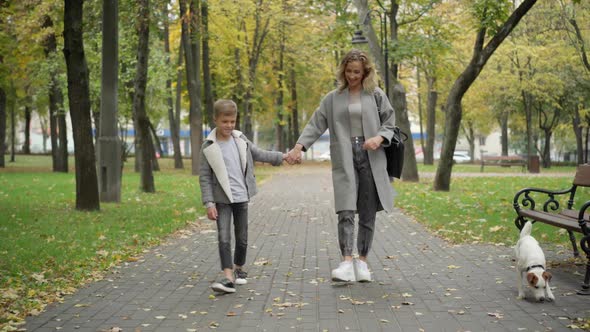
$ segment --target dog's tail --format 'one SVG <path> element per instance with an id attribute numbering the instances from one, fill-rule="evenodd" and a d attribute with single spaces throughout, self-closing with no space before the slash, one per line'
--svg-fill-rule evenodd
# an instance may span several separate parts
<path id="1" fill-rule="evenodd" d="M 522 238 L 531 234 L 532 227 L 532 223 L 529 221 L 527 221 L 524 225 L 522 229 L 521 230 L 520 234 L 520 238 Z"/>

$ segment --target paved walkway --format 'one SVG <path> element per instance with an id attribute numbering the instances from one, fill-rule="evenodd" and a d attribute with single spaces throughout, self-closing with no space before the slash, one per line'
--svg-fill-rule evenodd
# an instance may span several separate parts
<path id="1" fill-rule="evenodd" d="M 570 331 L 569 325 L 578 317 L 590 317 L 590 298 L 574 295 L 581 280 L 582 267 L 571 264 L 553 268 L 556 301 L 552 303 L 534 303 L 517 299 L 511 248 L 479 245 L 452 246 L 426 232 L 424 227 L 398 212 L 378 214 L 377 231 L 369 261 L 376 282 L 335 285 L 329 279 L 330 272 L 340 261 L 337 240 L 337 220 L 333 211 L 331 178 L 328 167 L 274 175 L 261 189 L 251 204 L 248 260 L 249 284 L 238 287 L 236 294 L 215 296 L 208 286 L 220 274 L 215 230 L 198 228 L 186 230 L 163 245 L 152 249 L 136 262 L 125 264 L 101 281 L 95 283 L 66 298 L 64 303 L 52 305 L 40 316 L 29 318 L 25 327 L 29 331 L 199 331 L 214 329 L 221 331 L 535 331 Z"/>

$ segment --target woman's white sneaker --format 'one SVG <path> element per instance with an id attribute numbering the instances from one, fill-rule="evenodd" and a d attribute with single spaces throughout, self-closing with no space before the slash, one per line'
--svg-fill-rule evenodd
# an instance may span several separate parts
<path id="1" fill-rule="evenodd" d="M 332 281 L 343 282 L 355 281 L 356 280 L 354 272 L 354 269 L 352 261 L 344 261 L 340 263 L 338 268 L 334 269 L 331 274 L 332 278 Z"/>
<path id="2" fill-rule="evenodd" d="M 355 260 L 357 273 L 357 281 L 362 282 L 368 282 L 372 281 L 371 278 L 371 274 L 368 268 L 367 263 L 361 260 Z"/>

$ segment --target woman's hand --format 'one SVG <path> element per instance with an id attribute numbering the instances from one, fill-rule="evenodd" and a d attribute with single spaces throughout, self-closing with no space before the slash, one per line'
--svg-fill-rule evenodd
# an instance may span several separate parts
<path id="1" fill-rule="evenodd" d="M 300 144 L 296 144 L 293 149 L 290 150 L 287 154 L 287 162 L 290 164 L 300 163 L 301 161 L 301 154 L 303 146 Z"/>
<path id="2" fill-rule="evenodd" d="M 375 150 L 379 148 L 384 139 L 382 136 L 377 136 L 370 138 L 367 140 L 365 140 L 365 142 L 363 145 L 363 149 L 368 150 Z"/>

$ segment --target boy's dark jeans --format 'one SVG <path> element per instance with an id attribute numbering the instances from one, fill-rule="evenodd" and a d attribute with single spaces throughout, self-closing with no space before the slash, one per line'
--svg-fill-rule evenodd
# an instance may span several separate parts
<path id="1" fill-rule="evenodd" d="M 233 264 L 240 266 L 245 264 L 247 250 L 248 234 L 248 202 L 230 204 L 216 203 L 216 207 L 218 214 L 217 222 L 218 236 L 218 246 L 222 269 L 233 269 L 231 247 L 231 223 L 233 214 L 235 241 L 235 250 Z"/>
<path id="2" fill-rule="evenodd" d="M 353 141 L 352 147 L 353 155 L 353 160 L 357 189 L 357 210 L 359 217 L 359 226 L 357 238 L 357 249 L 360 256 L 367 256 L 371 247 L 374 233 L 376 214 L 379 207 L 379 199 L 373 177 L 367 151 L 362 149 L 363 140 Z M 355 211 L 344 210 L 338 212 L 338 236 L 342 256 L 352 256 L 355 224 Z"/>

